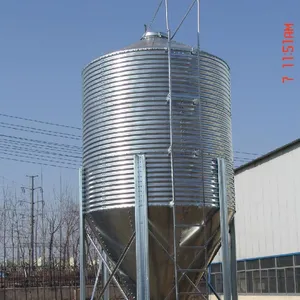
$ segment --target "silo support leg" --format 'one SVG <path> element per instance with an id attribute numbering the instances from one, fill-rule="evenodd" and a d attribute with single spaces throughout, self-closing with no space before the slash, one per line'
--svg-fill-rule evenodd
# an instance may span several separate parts
<path id="1" fill-rule="evenodd" d="M 220 215 L 221 240 L 222 258 L 223 285 L 224 300 L 231 300 L 231 265 L 229 251 L 229 232 L 228 215 L 227 192 L 226 169 L 225 159 L 218 159 L 218 173 L 219 193 Z"/>
<path id="2" fill-rule="evenodd" d="M 135 193 L 135 220 L 136 242 L 136 260 L 137 296 L 137 300 L 150 300 L 149 273 L 149 240 L 148 217 L 147 187 L 146 172 L 146 162 L 145 155 L 134 155 L 134 171 Z"/>
<path id="3" fill-rule="evenodd" d="M 86 236 L 85 229 L 82 229 L 81 227 L 80 240 L 80 300 L 86 300 L 86 248 L 85 241 L 86 243 L 85 236 Z M 84 220 L 82 223 L 84 224 Z M 83 219 L 85 218 L 83 217 L 82 217 Z"/>
<path id="4" fill-rule="evenodd" d="M 236 248 L 236 244 L 235 225 L 235 219 L 233 218 L 230 224 L 229 231 L 230 235 L 230 239 L 231 267 L 231 280 L 232 296 L 232 300 L 236 300 L 238 299 L 237 284 L 237 267 Z"/>
<path id="5" fill-rule="evenodd" d="M 79 227 L 80 233 L 80 300 L 86 300 L 86 284 L 85 280 L 86 260 L 86 249 L 85 245 L 86 239 L 85 218 L 83 211 L 82 180 L 82 168 L 80 168 L 79 171 L 79 203 L 80 209 L 79 207 L 80 213 L 80 229 Z"/>
<path id="6" fill-rule="evenodd" d="M 102 263 L 102 278 L 103 286 L 108 284 L 107 283 L 109 278 L 109 274 L 108 270 L 103 262 Z M 109 286 L 105 291 L 104 293 L 103 300 L 109 300 Z M 106 260 L 107 262 L 107 257 L 106 253 L 102 250 L 102 253 L 105 261 Z"/>

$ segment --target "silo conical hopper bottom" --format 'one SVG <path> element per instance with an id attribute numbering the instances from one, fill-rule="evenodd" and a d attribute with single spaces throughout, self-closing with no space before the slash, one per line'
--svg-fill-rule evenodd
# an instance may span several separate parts
<path id="1" fill-rule="evenodd" d="M 204 286 L 200 287 L 199 286 L 199 281 L 204 272 L 198 271 L 199 272 L 187 271 L 194 269 L 206 269 L 207 265 L 211 262 L 219 247 L 220 241 L 220 234 L 219 229 L 220 223 L 219 208 L 205 207 L 183 206 L 181 207 L 176 207 L 177 218 L 179 227 L 176 230 L 178 244 L 177 247 L 177 257 L 178 269 L 185 269 L 189 279 L 184 275 L 181 280 L 180 271 L 178 278 L 179 293 L 184 293 L 196 291 L 191 283 L 191 281 L 199 287 L 205 296 L 208 292 Z M 173 234 L 173 227 L 172 208 L 168 207 L 159 207 L 149 207 L 148 213 L 149 223 L 149 237 L 150 297 L 154 300 L 163 300 L 167 297 L 171 300 L 175 299 L 174 287 Z M 134 208 L 122 208 L 113 210 L 91 213 L 88 215 L 92 220 L 93 226 L 97 227 L 99 241 L 113 262 L 117 261 L 128 242 L 134 231 Z M 121 274 L 117 274 L 123 284 L 125 291 L 130 295 L 135 295 L 136 271 L 136 261 L 135 244 L 133 243 L 120 267 Z M 199 299 L 189 295 L 181 294 L 180 299 Z M 203 216 L 207 216 L 204 222 L 205 226 L 195 226 L 203 224 Z M 179 226 L 184 224 L 183 229 Z"/>

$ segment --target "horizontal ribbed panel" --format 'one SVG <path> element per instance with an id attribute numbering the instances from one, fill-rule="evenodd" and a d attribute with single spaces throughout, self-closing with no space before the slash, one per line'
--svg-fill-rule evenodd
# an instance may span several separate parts
<path id="1" fill-rule="evenodd" d="M 171 169 L 168 151 L 170 144 L 169 121 L 169 105 L 166 100 L 169 91 L 168 84 L 168 56 L 164 49 L 124 51 L 101 57 L 88 65 L 83 72 L 83 134 L 84 204 L 86 212 L 134 205 L 134 189 L 133 156 L 136 152 L 146 154 L 148 197 L 149 205 L 169 205 L 172 197 L 171 190 Z M 200 74 L 198 74 L 198 56 L 187 51 L 172 51 L 172 79 L 174 174 L 176 203 L 180 205 L 203 205 L 218 206 L 218 196 L 217 173 L 215 162 L 216 157 L 225 158 L 227 163 L 228 199 L 230 207 L 234 209 L 234 197 L 232 155 L 230 85 L 229 68 L 222 60 L 206 53 L 200 54 Z M 199 83 L 201 92 L 200 103 L 192 100 L 199 98 Z"/>

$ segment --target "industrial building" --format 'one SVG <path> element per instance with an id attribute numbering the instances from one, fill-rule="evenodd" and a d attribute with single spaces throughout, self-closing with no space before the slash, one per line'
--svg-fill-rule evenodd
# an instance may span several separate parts
<path id="1" fill-rule="evenodd" d="M 237 283 L 239 299 L 256 299 L 260 298 L 273 299 L 300 299 L 300 175 L 298 167 L 300 160 L 300 138 L 269 153 L 235 169 L 236 213 L 235 217 L 236 227 L 237 263 Z M 210 280 L 218 293 L 222 294 L 221 254 L 219 254 L 211 265 L 210 272 Z"/>

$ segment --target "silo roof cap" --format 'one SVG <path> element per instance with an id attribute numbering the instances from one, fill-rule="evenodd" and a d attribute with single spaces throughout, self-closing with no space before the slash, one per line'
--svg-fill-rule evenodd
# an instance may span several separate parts
<path id="1" fill-rule="evenodd" d="M 168 47 L 168 43 L 167 34 L 162 32 L 156 31 L 158 32 L 152 31 L 148 31 L 144 33 L 139 41 L 126 47 L 119 50 L 118 52 L 126 50 L 140 50 L 145 49 L 143 50 L 160 49 L 165 49 Z M 192 50 L 192 47 L 172 40 L 171 43 L 171 47 L 173 50 L 190 51 Z"/>
<path id="2" fill-rule="evenodd" d="M 141 39 L 142 40 L 150 38 L 158 37 L 159 38 L 163 38 L 167 39 L 168 37 L 169 36 L 165 33 L 163 32 L 154 32 L 148 31 L 144 33 Z"/>

